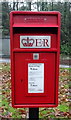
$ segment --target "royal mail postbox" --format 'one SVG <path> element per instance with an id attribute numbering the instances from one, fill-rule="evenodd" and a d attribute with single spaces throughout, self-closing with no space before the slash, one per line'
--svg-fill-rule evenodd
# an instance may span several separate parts
<path id="1" fill-rule="evenodd" d="M 57 106 L 58 102 L 58 83 L 59 67 L 59 63 L 60 43 L 60 13 L 58 12 L 29 12 L 19 11 L 15 11 L 10 13 L 10 26 L 11 46 L 11 71 L 12 91 L 12 103 L 13 107 L 53 107 Z"/>

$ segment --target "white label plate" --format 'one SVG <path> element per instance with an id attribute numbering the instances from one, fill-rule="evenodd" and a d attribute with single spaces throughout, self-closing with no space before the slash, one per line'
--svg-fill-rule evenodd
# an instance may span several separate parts
<path id="1" fill-rule="evenodd" d="M 51 36 L 20 36 L 20 48 L 50 48 L 51 46 Z"/>
<path id="2" fill-rule="evenodd" d="M 44 93 L 44 63 L 29 63 L 28 66 L 28 93 Z"/>

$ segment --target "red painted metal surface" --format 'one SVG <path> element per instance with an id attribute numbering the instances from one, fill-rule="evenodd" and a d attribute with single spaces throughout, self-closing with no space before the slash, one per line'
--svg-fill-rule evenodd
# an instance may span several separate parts
<path id="1" fill-rule="evenodd" d="M 59 67 L 59 63 L 60 45 L 60 13 L 58 12 L 28 12 L 14 11 L 10 13 L 10 35 L 11 43 L 10 41 L 11 49 L 11 70 L 12 96 L 12 106 L 15 107 L 56 107 L 58 104 L 58 85 Z M 28 63 L 44 63 L 44 93 L 28 93 Z M 51 36 L 51 47 L 49 48 L 20 48 L 20 36 Z M 39 55 L 39 59 L 37 60 L 33 60 L 33 53 L 38 53 Z"/>

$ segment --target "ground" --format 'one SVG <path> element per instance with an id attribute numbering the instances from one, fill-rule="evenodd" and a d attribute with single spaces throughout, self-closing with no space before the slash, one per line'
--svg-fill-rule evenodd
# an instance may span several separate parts
<path id="1" fill-rule="evenodd" d="M 71 105 L 70 101 L 71 103 L 71 95 L 70 91 L 71 93 L 71 88 L 70 84 L 71 80 L 70 71 L 71 73 L 71 68 L 60 68 L 59 81 L 59 103 L 58 107 L 54 108 L 39 108 L 39 118 L 42 118 L 43 120 L 47 120 L 48 117 L 49 120 L 53 120 L 51 119 L 55 120 L 55 118 L 58 118 L 58 120 L 60 119 L 61 120 L 63 118 L 68 118 L 65 120 L 67 120 L 71 119 L 71 111 L 70 109 Z M 11 79 L 10 68 L 10 64 L 8 63 L 3 63 L 1 64 L 0 62 L 0 118 L 25 118 L 27 117 L 28 109 L 26 108 L 17 108 L 17 109 L 12 107 L 11 104 L 12 100 L 11 99 Z"/>

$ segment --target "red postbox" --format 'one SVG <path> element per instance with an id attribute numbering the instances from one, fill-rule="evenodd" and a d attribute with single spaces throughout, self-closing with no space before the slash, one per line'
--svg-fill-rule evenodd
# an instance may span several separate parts
<path id="1" fill-rule="evenodd" d="M 58 12 L 30 12 L 18 11 L 14 11 L 10 13 L 10 26 L 11 46 L 11 69 L 12 89 L 12 103 L 13 107 L 56 107 L 58 103 L 58 83 L 59 67 L 59 63 L 60 43 L 60 13 Z"/>

